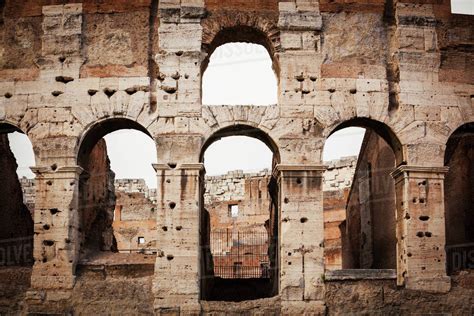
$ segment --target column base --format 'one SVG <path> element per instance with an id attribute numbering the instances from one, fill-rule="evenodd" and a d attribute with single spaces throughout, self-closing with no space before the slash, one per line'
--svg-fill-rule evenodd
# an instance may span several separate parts
<path id="1" fill-rule="evenodd" d="M 201 306 L 199 302 L 196 298 L 183 298 L 171 299 L 155 299 L 154 306 L 155 314 L 158 315 L 201 315 Z"/>
<path id="2" fill-rule="evenodd" d="M 72 290 L 31 290 L 26 293 L 25 301 L 27 312 L 26 314 L 37 314 L 60 315 L 64 315 L 72 313 L 71 301 L 72 295 Z"/>
<path id="3" fill-rule="evenodd" d="M 446 293 L 450 291 L 451 287 L 451 278 L 447 276 L 442 277 L 425 278 L 417 277 L 405 277 L 405 285 L 406 289 L 423 291 L 427 292 L 436 293 Z"/>
<path id="4" fill-rule="evenodd" d="M 281 301 L 281 314 L 284 315 L 326 315 L 326 304 L 322 301 Z"/>

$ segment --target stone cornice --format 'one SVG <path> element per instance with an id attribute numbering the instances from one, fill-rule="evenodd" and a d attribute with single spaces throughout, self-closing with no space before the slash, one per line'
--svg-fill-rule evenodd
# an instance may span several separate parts
<path id="1" fill-rule="evenodd" d="M 319 171 L 323 172 L 327 170 L 328 167 L 325 165 L 316 165 L 296 164 L 277 164 L 275 168 L 276 171 Z"/>
<path id="2" fill-rule="evenodd" d="M 397 167 L 397 168 L 389 174 L 395 179 L 401 176 L 405 176 L 409 173 L 424 174 L 440 174 L 444 175 L 445 174 L 449 171 L 449 167 L 444 166 L 440 167 L 433 167 L 417 166 L 404 165 Z"/>
<path id="3" fill-rule="evenodd" d="M 197 170 L 199 171 L 204 170 L 204 164 L 202 163 L 182 163 L 184 164 L 179 164 L 174 168 L 173 168 L 168 164 L 152 164 L 152 165 L 156 172 L 164 170 Z"/>
<path id="4" fill-rule="evenodd" d="M 77 166 L 68 166 L 60 167 L 55 170 L 54 170 L 49 167 L 30 167 L 31 171 L 37 176 L 45 176 L 45 175 L 49 176 L 63 174 L 72 173 L 80 175 L 81 174 L 85 172 L 83 168 L 79 166 L 75 165 Z"/>

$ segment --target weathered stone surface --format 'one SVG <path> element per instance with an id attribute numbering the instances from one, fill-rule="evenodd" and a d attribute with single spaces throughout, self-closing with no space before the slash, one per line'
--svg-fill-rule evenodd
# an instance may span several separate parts
<path id="1" fill-rule="evenodd" d="M 441 312 L 462 308 L 469 314 L 469 278 L 451 287 L 446 272 L 445 238 L 447 234 L 444 203 L 453 196 L 444 194 L 445 157 L 448 139 L 474 119 L 473 38 L 472 16 L 451 15 L 448 1 L 316 0 L 264 1 L 167 0 L 119 1 L 8 1 L 0 2 L 0 122 L 19 128 L 31 138 L 36 157 L 36 183 L 34 265 L 31 278 L 31 289 L 24 297 L 29 313 L 105 312 L 107 307 L 70 301 L 87 288 L 76 268 L 82 246 L 81 210 L 84 206 L 79 197 L 85 192 L 80 185 L 83 171 L 78 165 L 84 158 L 84 148 L 90 148 L 106 134 L 118 129 L 133 128 L 147 133 L 156 141 L 158 156 L 156 225 L 183 226 L 183 231 L 156 232 L 159 247 L 152 281 L 141 279 L 137 288 L 116 297 L 125 298 L 146 287 L 142 310 L 135 304 L 125 307 L 124 312 L 200 312 L 200 240 L 205 237 L 205 215 L 202 211 L 202 157 L 204 149 L 221 136 L 246 135 L 262 139 L 274 152 L 278 208 L 275 214 L 279 220 L 274 226 L 279 242 L 280 271 L 274 278 L 282 302 L 275 308 L 285 313 L 370 313 Z M 402 289 L 387 281 L 325 284 L 322 150 L 326 139 L 336 130 L 347 126 L 359 126 L 371 129 L 385 140 L 396 154 L 395 191 L 387 194 L 396 201 L 397 214 L 395 228 L 398 239 L 397 280 Z M 220 45 L 237 41 L 262 44 L 269 52 L 279 84 L 278 104 L 267 107 L 237 106 L 202 107 L 201 78 L 213 51 Z M 99 295 L 103 304 L 110 292 L 99 293 L 99 289 L 123 289 L 127 282 L 94 283 L 91 296 Z M 243 303 L 243 310 L 254 311 L 257 305 Z M 417 299 L 409 300 L 412 291 L 416 291 Z M 125 305 L 118 301 L 112 312 Z M 450 292 L 445 294 L 425 294 L 433 291 Z M 14 301 L 22 301 L 22 293 Z"/>

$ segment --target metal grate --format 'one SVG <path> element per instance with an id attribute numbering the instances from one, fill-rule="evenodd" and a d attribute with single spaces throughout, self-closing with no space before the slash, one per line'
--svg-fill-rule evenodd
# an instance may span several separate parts
<path id="1" fill-rule="evenodd" d="M 211 252 L 213 257 L 214 269 L 214 276 L 229 279 L 256 278 L 270 278 L 270 267 L 268 253 L 268 234 L 265 232 L 257 232 L 247 231 L 243 232 L 230 230 L 211 231 Z"/>

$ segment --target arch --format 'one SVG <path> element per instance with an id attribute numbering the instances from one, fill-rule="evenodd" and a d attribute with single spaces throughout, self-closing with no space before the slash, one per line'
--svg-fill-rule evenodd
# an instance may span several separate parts
<path id="1" fill-rule="evenodd" d="M 474 199 L 474 122 L 470 122 L 460 126 L 451 134 L 446 143 L 446 148 L 444 158 L 444 165 L 449 168 L 444 180 L 445 233 L 447 269 L 448 274 L 452 274 L 460 270 L 469 269 L 469 259 L 465 260 L 460 260 L 471 248 L 474 241 L 474 233 L 472 229 L 474 222 L 474 213 L 472 207 Z"/>
<path id="2" fill-rule="evenodd" d="M 273 152 L 274 158 L 274 164 L 280 162 L 280 155 L 278 147 L 276 143 L 267 133 L 260 129 L 249 125 L 239 124 L 235 124 L 220 129 L 211 134 L 204 142 L 200 153 L 199 161 L 202 162 L 204 161 L 204 154 L 208 147 L 213 143 L 217 141 L 222 138 L 232 136 L 246 136 L 251 137 L 257 139 L 261 141 Z"/>
<path id="3" fill-rule="evenodd" d="M 463 135 L 467 135 L 474 134 L 474 122 L 469 122 L 460 126 L 451 133 L 448 138 L 446 144 L 446 146 L 444 158 L 444 165 L 446 166 L 450 160 L 452 156 L 457 145 L 461 139 Z"/>
<path id="4" fill-rule="evenodd" d="M 399 139 L 392 129 L 384 123 L 368 118 L 359 117 L 350 119 L 339 124 L 330 131 L 326 138 L 326 140 L 335 132 L 348 127 L 353 127 L 370 128 L 387 142 L 387 143 L 392 149 L 395 155 L 396 159 L 397 166 L 400 165 L 405 164 L 406 162 L 403 151 L 403 147 Z"/>
<path id="5" fill-rule="evenodd" d="M 84 157 L 88 157 L 88 155 L 98 141 L 106 135 L 115 131 L 123 129 L 132 129 L 137 130 L 142 132 L 148 136 L 153 139 L 153 138 L 149 132 L 144 126 L 137 122 L 133 120 L 126 118 L 107 118 L 96 122 L 90 125 L 82 134 L 78 143 L 76 147 L 76 161 L 80 166 L 83 161 Z"/>
<path id="6" fill-rule="evenodd" d="M 204 74 L 209 64 L 210 58 L 211 56 L 218 47 L 228 43 L 237 42 L 249 43 L 261 45 L 266 49 L 272 61 L 272 66 L 278 81 L 279 79 L 279 74 L 280 70 L 278 61 L 275 55 L 275 47 L 273 43 L 271 35 L 259 28 L 255 26 L 250 26 L 243 24 L 237 24 L 235 25 L 222 27 L 218 32 L 209 34 L 207 36 L 207 41 L 203 38 L 202 50 L 207 54 L 201 65 L 201 74 Z M 212 40 L 208 41 L 210 37 Z"/>

